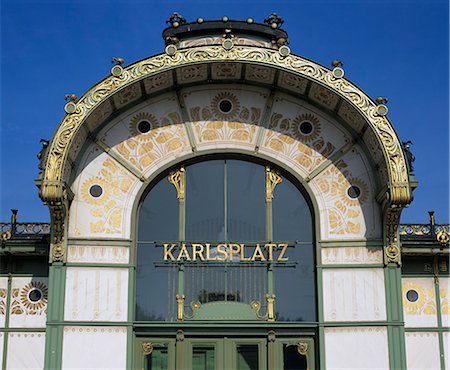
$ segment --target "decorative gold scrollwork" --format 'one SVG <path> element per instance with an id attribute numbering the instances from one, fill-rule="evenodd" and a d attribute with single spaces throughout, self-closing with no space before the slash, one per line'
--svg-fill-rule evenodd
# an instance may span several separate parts
<path id="1" fill-rule="evenodd" d="M 398 230 L 401 212 L 402 208 L 389 208 L 387 212 L 386 219 L 386 240 L 385 259 L 385 263 L 395 263 L 400 264 L 400 260 L 401 254 L 398 237 Z"/>
<path id="2" fill-rule="evenodd" d="M 439 232 L 436 237 L 440 244 L 443 246 L 447 245 L 449 242 L 449 234 L 444 231 L 446 230 L 443 230 Z"/>
<path id="3" fill-rule="evenodd" d="M 170 172 L 168 179 L 168 181 L 174 185 L 176 189 L 177 193 L 177 197 L 180 201 L 185 199 L 185 171 L 184 167 L 179 168 L 181 169 L 175 170 Z"/>
<path id="4" fill-rule="evenodd" d="M 180 295 L 178 294 L 176 295 L 177 305 L 177 321 L 181 321 L 183 320 L 184 312 L 184 306 L 185 296 L 184 294 Z"/>
<path id="5" fill-rule="evenodd" d="M 272 200 L 273 198 L 273 193 L 276 186 L 282 182 L 282 178 L 279 173 L 278 171 L 272 170 L 268 165 L 266 168 L 266 201 L 268 202 Z"/>
<path id="6" fill-rule="evenodd" d="M 183 311 L 183 317 L 187 319 L 191 319 L 195 316 L 196 312 L 200 309 L 201 305 L 200 301 L 190 302 L 191 311 L 191 315 L 185 314 L 187 313 Z"/>
<path id="7" fill-rule="evenodd" d="M 153 344 L 149 342 L 143 342 L 142 345 L 143 355 L 146 356 L 150 355 L 153 351 Z"/>
<path id="8" fill-rule="evenodd" d="M 307 356 L 308 351 L 309 347 L 307 342 L 299 342 L 297 345 L 297 350 L 299 354 L 303 356 Z"/>
<path id="9" fill-rule="evenodd" d="M 275 321 L 275 315 L 274 306 L 274 302 L 276 297 L 275 294 L 270 294 L 272 295 L 267 294 L 266 296 L 267 304 L 267 320 L 270 321 Z"/>

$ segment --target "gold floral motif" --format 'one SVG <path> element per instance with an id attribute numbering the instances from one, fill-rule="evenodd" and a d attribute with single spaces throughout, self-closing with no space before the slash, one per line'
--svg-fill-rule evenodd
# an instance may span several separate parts
<path id="1" fill-rule="evenodd" d="M 96 177 L 91 177 L 84 182 L 81 189 L 81 193 L 84 199 L 88 204 L 95 205 L 99 205 L 103 204 L 108 201 L 110 195 L 111 189 L 108 181 L 103 180 L 102 178 Z M 98 198 L 93 197 L 90 193 L 90 188 L 95 185 L 99 185 L 102 189 L 102 193 Z"/>
<path id="2" fill-rule="evenodd" d="M 339 190 L 341 200 L 348 206 L 354 206 L 362 204 L 367 200 L 369 191 L 368 185 L 362 180 L 358 178 L 350 178 L 339 183 Z M 355 198 L 351 198 L 348 193 L 351 186 L 357 186 L 360 190 L 359 196 Z"/>
<path id="3" fill-rule="evenodd" d="M 46 314 L 47 303 L 48 299 L 48 289 L 46 285 L 42 282 L 38 281 L 33 281 L 20 288 L 16 288 L 12 289 L 11 300 L 11 314 L 14 315 L 41 315 Z M 29 293 L 34 290 L 38 290 L 41 294 L 41 298 L 35 302 L 29 299 Z"/>
<path id="4" fill-rule="evenodd" d="M 293 119 L 292 126 L 292 135 L 298 140 L 302 142 L 309 142 L 313 141 L 319 137 L 321 132 L 321 126 L 318 118 L 314 115 L 309 113 L 305 113 L 300 115 Z M 312 126 L 312 131 L 309 133 L 303 133 L 301 130 L 301 125 L 306 122 L 309 122 Z"/>
<path id="5" fill-rule="evenodd" d="M 444 315 L 450 315 L 450 291 L 448 288 L 444 287 L 440 287 L 441 307 L 441 313 Z"/>
<path id="6" fill-rule="evenodd" d="M 424 288 L 421 284 L 414 282 L 409 281 L 403 284 L 402 288 L 403 294 L 403 304 L 405 311 L 406 315 L 435 315 L 437 311 L 436 310 L 436 304 L 435 299 L 434 288 Z M 407 298 L 407 292 L 410 290 L 415 290 L 418 295 L 418 299 L 414 302 L 410 302 Z"/>
<path id="7" fill-rule="evenodd" d="M 190 116 L 199 142 L 234 140 L 237 141 L 250 143 L 253 139 L 261 116 L 261 109 L 254 107 L 241 107 L 239 100 L 234 94 L 227 92 L 222 92 L 215 95 L 211 100 L 211 104 L 201 108 L 197 106 L 190 108 Z M 229 100 L 231 104 L 231 111 L 226 113 L 221 111 L 219 107 L 220 101 Z"/>
<path id="8" fill-rule="evenodd" d="M 5 315 L 6 313 L 6 289 L 2 288 L 0 290 L 0 315 Z"/>
<path id="9" fill-rule="evenodd" d="M 222 92 L 217 94 L 212 98 L 211 103 L 211 109 L 216 119 L 222 121 L 231 121 L 237 117 L 240 110 L 240 103 L 236 96 L 232 93 L 228 92 Z M 229 101 L 231 104 L 231 108 L 229 112 L 225 112 L 220 109 L 220 103 L 224 101 Z"/>
<path id="10" fill-rule="evenodd" d="M 158 122 L 157 118 L 153 115 L 149 113 L 145 112 L 141 112 L 133 116 L 129 124 L 129 127 L 132 135 L 137 137 L 141 141 L 148 141 L 153 138 L 154 138 L 155 134 L 155 128 L 158 127 Z M 143 133 L 138 130 L 138 124 L 142 121 L 147 121 L 150 125 L 150 131 Z"/>

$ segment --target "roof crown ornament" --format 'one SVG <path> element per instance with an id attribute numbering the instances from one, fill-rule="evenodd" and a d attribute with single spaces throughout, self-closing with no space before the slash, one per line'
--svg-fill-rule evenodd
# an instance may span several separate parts
<path id="1" fill-rule="evenodd" d="M 264 18 L 264 23 L 268 24 L 270 26 L 275 29 L 276 28 L 280 28 L 284 22 L 284 21 L 277 13 L 273 12 L 265 19 Z"/>
<path id="2" fill-rule="evenodd" d="M 179 27 L 181 25 L 186 23 L 186 19 L 179 13 L 177 12 L 173 12 L 169 19 L 166 22 L 166 24 L 170 25 L 175 28 Z"/>

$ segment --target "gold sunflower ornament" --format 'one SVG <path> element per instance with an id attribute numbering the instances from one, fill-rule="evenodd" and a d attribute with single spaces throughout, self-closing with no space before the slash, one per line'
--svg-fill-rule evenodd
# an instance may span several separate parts
<path id="1" fill-rule="evenodd" d="M 20 293 L 20 301 L 23 306 L 31 313 L 35 313 L 43 309 L 47 306 L 48 295 L 48 291 L 47 287 L 44 283 L 37 281 L 26 284 L 21 290 Z"/>
<path id="2" fill-rule="evenodd" d="M 298 140 L 302 142 L 311 142 L 318 138 L 321 132 L 321 126 L 318 118 L 312 114 L 306 113 L 298 116 L 293 120 L 292 125 L 292 133 L 294 137 Z"/>

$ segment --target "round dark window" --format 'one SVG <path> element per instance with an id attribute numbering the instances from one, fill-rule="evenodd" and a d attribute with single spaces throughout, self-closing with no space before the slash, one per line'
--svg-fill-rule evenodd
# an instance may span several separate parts
<path id="1" fill-rule="evenodd" d="M 311 134 L 313 130 L 313 126 L 311 122 L 307 121 L 305 121 L 300 124 L 300 130 L 303 134 L 307 135 Z"/>
<path id="2" fill-rule="evenodd" d="M 42 297 L 42 292 L 38 289 L 34 289 L 30 291 L 29 290 L 28 297 L 31 302 L 35 302 L 39 301 Z"/>
<path id="3" fill-rule="evenodd" d="M 353 199 L 355 199 L 359 197 L 361 193 L 361 191 L 359 187 L 354 185 L 350 187 L 349 187 L 347 191 L 348 196 Z"/>
<path id="4" fill-rule="evenodd" d="M 406 296 L 407 300 L 411 302 L 416 302 L 418 300 L 419 296 L 417 291 L 412 289 L 407 291 Z"/>
<path id="5" fill-rule="evenodd" d="M 101 196 L 103 192 L 103 190 L 101 186 L 99 185 L 94 185 L 90 187 L 89 192 L 92 197 L 97 198 Z"/>
<path id="6" fill-rule="evenodd" d="M 228 100 L 222 100 L 221 102 L 220 100 L 219 107 L 220 111 L 224 112 L 222 113 L 227 113 L 231 111 L 232 107 L 232 103 Z"/>
<path id="7" fill-rule="evenodd" d="M 139 122 L 137 127 L 139 132 L 144 133 L 146 133 L 150 131 L 151 129 L 151 124 L 147 121 L 144 120 Z"/>

